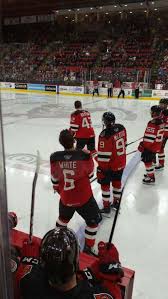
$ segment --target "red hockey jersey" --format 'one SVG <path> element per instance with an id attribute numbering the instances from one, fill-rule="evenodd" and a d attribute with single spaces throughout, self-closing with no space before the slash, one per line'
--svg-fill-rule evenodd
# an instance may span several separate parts
<path id="1" fill-rule="evenodd" d="M 164 110 L 163 109 L 162 115 L 165 126 L 164 137 L 168 138 L 168 109 Z"/>
<path id="2" fill-rule="evenodd" d="M 98 146 L 98 157 L 97 161 L 100 168 L 105 170 L 110 169 L 113 171 L 118 171 L 124 169 L 124 168 L 126 164 L 126 149 L 127 135 L 126 130 L 123 125 L 119 124 L 115 124 L 111 129 L 106 129 L 102 131 L 99 137 Z"/>
<path id="3" fill-rule="evenodd" d="M 71 114 L 70 126 L 70 130 L 74 133 L 76 138 L 91 138 L 95 136 L 94 130 L 92 126 L 91 117 L 89 112 L 84 110 L 76 110 L 75 112 Z"/>
<path id="4" fill-rule="evenodd" d="M 156 153 L 160 152 L 161 147 L 163 139 L 164 133 L 164 123 L 163 119 L 159 118 L 155 119 L 154 119 L 148 122 L 144 135 L 143 142 L 143 146 L 144 148 L 149 150 L 152 152 Z"/>
<path id="5" fill-rule="evenodd" d="M 80 150 L 76 150 L 72 151 L 62 151 L 53 153 L 50 157 L 51 173 L 51 179 L 54 188 L 60 195 L 61 200 L 64 205 L 69 206 L 81 206 L 85 204 L 92 196 L 92 192 L 90 180 L 93 176 L 94 167 L 94 163 L 90 154 L 84 151 Z"/>

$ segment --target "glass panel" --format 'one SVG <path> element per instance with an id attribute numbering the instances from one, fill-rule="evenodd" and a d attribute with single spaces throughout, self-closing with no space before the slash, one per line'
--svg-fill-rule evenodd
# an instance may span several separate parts
<path id="1" fill-rule="evenodd" d="M 10 253 L 9 244 L 8 223 L 7 204 L 6 187 L 5 166 L 4 154 L 3 139 L 2 123 L 1 102 L 1 97 L 0 100 L 0 298 L 3 299 L 12 299 L 12 282 L 10 268 Z"/>

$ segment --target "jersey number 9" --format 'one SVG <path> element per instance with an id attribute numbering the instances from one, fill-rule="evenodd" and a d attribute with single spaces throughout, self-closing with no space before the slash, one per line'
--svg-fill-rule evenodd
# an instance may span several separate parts
<path id="1" fill-rule="evenodd" d="M 125 142 L 123 138 L 121 138 L 116 141 L 116 145 L 117 155 L 120 156 L 124 154 L 125 154 Z"/>

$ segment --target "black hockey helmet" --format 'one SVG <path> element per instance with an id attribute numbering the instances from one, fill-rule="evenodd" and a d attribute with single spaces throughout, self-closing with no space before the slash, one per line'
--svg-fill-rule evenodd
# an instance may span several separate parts
<path id="1" fill-rule="evenodd" d="M 79 246 L 78 241 L 73 231 L 67 228 L 55 228 L 57 229 L 50 230 L 43 238 L 41 242 L 40 251 L 40 257 L 41 265 L 44 269 L 47 274 L 49 280 L 52 284 L 61 285 L 69 281 L 72 277 L 74 273 L 78 270 L 79 254 Z"/>
<path id="2" fill-rule="evenodd" d="M 151 116 L 154 117 L 159 117 L 161 114 L 162 109 L 161 108 L 159 105 L 155 105 L 151 107 Z"/>
<path id="3" fill-rule="evenodd" d="M 102 117 L 102 121 L 106 127 L 109 126 L 107 127 L 114 125 L 115 123 L 115 119 L 116 119 L 114 114 L 111 112 L 105 112 Z"/>

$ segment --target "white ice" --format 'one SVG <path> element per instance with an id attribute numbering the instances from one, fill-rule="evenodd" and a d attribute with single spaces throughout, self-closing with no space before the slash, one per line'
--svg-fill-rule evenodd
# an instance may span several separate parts
<path id="1" fill-rule="evenodd" d="M 28 233 L 29 227 L 29 221 L 32 181 L 35 164 L 35 159 L 36 151 L 40 149 L 41 159 L 41 163 L 40 174 L 37 182 L 35 212 L 34 227 L 34 234 L 42 237 L 48 230 L 54 227 L 58 214 L 58 196 L 53 193 L 49 175 L 49 157 L 51 153 L 62 148 L 58 142 L 58 135 L 61 130 L 69 127 L 69 116 L 73 109 L 73 104 L 74 100 L 78 99 L 82 100 L 84 108 L 90 110 L 94 127 L 97 135 L 101 130 L 101 120 L 102 114 L 106 111 L 112 111 L 116 116 L 117 121 L 125 125 L 128 133 L 128 142 L 133 141 L 143 136 L 145 126 L 150 117 L 149 108 L 158 102 L 151 101 L 131 100 L 109 100 L 95 97 L 93 100 L 91 97 L 50 96 L 24 93 L 9 93 L 5 92 L 1 94 L 3 110 L 3 117 L 5 144 L 7 184 L 8 202 L 8 207 L 10 211 L 15 211 L 19 219 L 18 228 Z M 168 209 L 167 186 L 168 178 L 167 165 L 165 171 L 156 175 L 156 186 L 146 186 L 142 184 L 142 179 L 144 171 L 144 167 L 141 162 L 129 179 L 126 186 L 123 197 L 120 216 L 118 220 L 113 242 L 116 244 L 120 253 L 120 258 L 123 265 L 136 270 L 136 276 L 134 288 L 134 299 L 168 299 L 167 286 L 168 264 L 167 260 L 168 244 L 167 232 L 168 222 Z M 112 219 L 103 221 L 97 238 L 107 241 L 109 236 L 112 223 Z M 76 231 L 81 223 L 81 217 L 76 214 L 69 225 Z M 99 185 L 94 181 L 93 188 L 95 198 L 100 200 L 101 194 Z M 128 152 L 133 151 L 138 146 L 137 142 L 128 148 Z"/>

